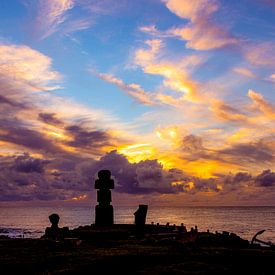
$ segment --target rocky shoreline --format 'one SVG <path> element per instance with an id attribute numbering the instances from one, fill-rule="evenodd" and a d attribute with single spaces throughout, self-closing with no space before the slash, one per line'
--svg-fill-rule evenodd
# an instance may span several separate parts
<path id="1" fill-rule="evenodd" d="M 135 232 L 135 225 L 114 225 L 110 227 L 83 226 L 69 231 L 71 236 L 57 240 L 44 238 L 38 239 L 0 239 L 0 266 L 1 274 L 134 274 L 274 274 L 275 247 L 262 247 L 258 245 L 252 245 L 246 240 L 242 239 L 233 233 L 225 232 L 218 233 L 202 232 L 181 232 L 181 227 L 153 225 L 145 225 L 144 237 L 136 237 Z"/>

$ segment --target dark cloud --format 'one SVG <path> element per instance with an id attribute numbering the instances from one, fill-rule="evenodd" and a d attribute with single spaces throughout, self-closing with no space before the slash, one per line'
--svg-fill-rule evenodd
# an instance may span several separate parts
<path id="1" fill-rule="evenodd" d="M 244 172 L 238 172 L 238 174 L 237 172 L 233 178 L 233 182 L 235 183 L 246 182 L 251 180 L 252 178 L 251 174 Z"/>
<path id="2" fill-rule="evenodd" d="M 44 166 L 50 161 L 34 158 L 30 157 L 28 154 L 24 154 L 24 155 L 16 157 L 14 163 L 15 170 L 20 172 L 27 173 L 34 173 L 32 172 L 43 173 L 44 171 Z"/>
<path id="3" fill-rule="evenodd" d="M 108 169 L 112 171 L 112 175 L 116 183 L 116 191 L 121 193 L 136 194 L 145 194 L 156 193 L 165 194 L 183 192 L 194 194 L 198 192 L 220 192 L 218 186 L 219 182 L 222 178 L 203 179 L 184 174 L 181 170 L 175 169 L 164 169 L 162 165 L 156 160 L 146 160 L 135 163 L 130 163 L 124 155 L 120 154 L 116 151 L 111 151 L 98 160 L 79 157 L 70 156 L 56 158 L 49 161 L 31 157 L 27 154 L 13 157 L 0 157 L 0 190 L 2 190 L 0 197 L 1 200 L 22 200 L 39 199 L 43 200 L 62 199 L 68 199 L 85 193 L 94 191 L 94 181 L 97 176 L 97 172 L 102 169 Z M 248 179 L 249 176 L 241 174 L 235 175 L 234 181 Z"/>
<path id="4" fill-rule="evenodd" d="M 8 107 L 20 108 L 24 108 L 25 106 L 25 104 L 16 102 L 16 101 L 5 96 L 1 95 L 0 96 L 0 106 L 1 104 L 6 105 L 10 106 Z"/>
<path id="5" fill-rule="evenodd" d="M 194 153 L 200 152 L 204 150 L 202 138 L 194 135 L 188 135 L 183 138 L 182 147 L 183 150 L 187 152 Z"/>
<path id="6" fill-rule="evenodd" d="M 217 183 L 218 183 L 216 179 L 214 178 L 204 179 L 196 177 L 194 179 L 193 177 L 194 187 L 192 191 L 193 193 L 196 192 L 208 192 L 212 191 L 219 192 L 220 190 L 218 188 Z"/>
<path id="7" fill-rule="evenodd" d="M 172 182 L 179 179 L 179 170 L 173 169 L 169 170 L 165 170 L 161 164 L 156 160 L 149 160 L 141 161 L 137 163 L 130 163 L 124 155 L 116 153 L 118 151 L 111 151 L 101 158 L 96 165 L 96 171 L 103 169 L 107 169 L 111 170 L 117 184 L 117 191 L 127 193 L 133 194 L 158 192 L 161 193 L 171 193 L 176 191 L 171 186 Z M 180 172 L 182 177 L 183 177 L 182 172 Z"/>
<path id="8" fill-rule="evenodd" d="M 62 119 L 61 121 L 60 119 L 56 118 L 56 114 L 52 113 L 39 113 L 38 115 L 38 119 L 43 122 L 47 124 L 59 126 L 57 125 L 63 125 Z"/>
<path id="9" fill-rule="evenodd" d="M 111 141 L 110 143 L 111 137 L 106 132 L 97 130 L 88 130 L 79 125 L 70 125 L 72 126 L 68 126 L 65 128 L 68 133 L 72 136 L 73 140 L 68 142 L 67 144 L 71 146 L 81 148 L 90 147 L 94 148 L 101 147 L 109 145 L 111 145 Z"/>
<path id="10" fill-rule="evenodd" d="M 115 180 L 117 192 L 133 194 L 147 194 L 156 192 L 161 193 L 173 193 L 183 191 L 171 185 L 174 181 L 183 182 L 187 180 L 181 171 L 176 169 L 165 170 L 160 163 L 155 160 L 147 160 L 136 163 L 130 163 L 125 156 L 113 151 L 106 154 L 100 159 L 96 161 L 92 159 L 61 158 L 48 161 L 36 158 L 33 158 L 26 154 L 20 156 L 0 158 L 1 163 L 0 176 L 0 189 L 4 190 L 0 196 L 0 200 L 11 200 L 12 198 L 21 200 L 38 199 L 68 199 L 93 190 L 94 180 L 98 171 L 102 169 L 110 169 Z"/>
<path id="11" fill-rule="evenodd" d="M 54 145 L 52 141 L 48 139 L 39 132 L 35 130 L 28 128 L 26 124 L 26 127 L 23 122 L 17 119 L 10 120 L 0 119 L 1 129 L 0 136 L 0 140 L 7 141 L 7 142 L 26 147 L 29 150 L 41 150 L 45 152 L 55 153 L 60 151 L 61 149 Z"/>
<path id="12" fill-rule="evenodd" d="M 195 135 L 191 134 L 191 135 L 184 136 L 180 145 L 177 149 L 179 154 L 182 159 L 190 161 L 205 160 L 213 160 L 222 163 L 236 164 L 245 168 L 249 167 L 251 164 L 256 165 L 254 164 L 262 163 L 271 164 L 275 160 L 274 147 L 274 136 L 268 136 L 257 141 L 252 143 L 235 143 L 229 146 L 224 149 L 211 149 L 204 146 L 204 141 L 202 137 Z"/>
<path id="13" fill-rule="evenodd" d="M 255 178 L 255 182 L 260 186 L 267 187 L 275 186 L 275 173 L 268 169 L 269 170 L 265 170 Z"/>
<path id="14" fill-rule="evenodd" d="M 187 160 L 192 161 L 204 158 L 205 159 L 211 159 L 216 158 L 208 149 L 204 147 L 203 143 L 203 139 L 201 137 L 194 135 L 188 135 L 183 138 L 183 139 L 181 144 L 179 148 L 181 153 L 182 153 L 182 158 Z"/>
<path id="15" fill-rule="evenodd" d="M 268 162 L 274 160 L 274 155 L 272 151 L 268 146 L 260 142 L 256 142 L 258 143 L 244 144 L 238 144 L 234 145 L 227 149 L 221 150 L 218 152 L 221 154 L 229 156 L 234 158 L 236 163 L 241 161 L 262 162 Z"/>

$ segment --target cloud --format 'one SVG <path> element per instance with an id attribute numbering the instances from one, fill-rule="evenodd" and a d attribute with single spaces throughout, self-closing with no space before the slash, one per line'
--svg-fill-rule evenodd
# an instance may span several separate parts
<path id="1" fill-rule="evenodd" d="M 155 105 L 155 103 L 152 98 L 152 95 L 148 92 L 147 92 L 138 84 L 133 83 L 129 84 L 124 83 L 122 80 L 110 74 L 99 73 L 95 73 L 95 75 L 99 77 L 101 79 L 107 82 L 115 85 L 124 91 L 138 102 L 142 104 L 152 106 L 150 105 Z"/>
<path id="2" fill-rule="evenodd" d="M 56 118 L 56 114 L 52 113 L 39 113 L 38 116 L 38 120 L 40 120 L 45 123 L 47 124 L 56 125 L 62 125 L 63 123 L 60 119 Z"/>
<path id="3" fill-rule="evenodd" d="M 250 70 L 246 68 L 238 67 L 234 68 L 233 67 L 233 71 L 238 74 L 242 75 L 249 78 L 257 78 L 257 75 L 255 74 Z"/>
<path id="4" fill-rule="evenodd" d="M 119 193 L 132 194 L 141 194 L 145 195 L 154 194 L 170 194 L 185 193 L 191 195 L 198 194 L 227 195 L 225 194 L 240 193 L 245 194 L 246 186 L 262 188 L 270 188 L 275 184 L 274 177 L 275 173 L 267 170 L 255 176 L 245 172 L 241 172 L 229 175 L 216 175 L 215 177 L 206 179 L 189 175 L 178 169 L 166 169 L 156 160 L 145 160 L 134 163 L 130 163 L 124 155 L 115 151 L 107 153 L 97 160 L 83 156 L 68 156 L 56 155 L 48 160 L 36 157 L 32 157 L 28 154 L 0 157 L 0 200 L 4 201 L 53 200 L 68 200 L 80 197 L 87 198 L 94 192 L 93 183 L 99 170 L 104 169 L 108 169 L 112 171 L 112 175 L 115 180 L 115 191 Z M 224 196 L 220 198 L 224 201 Z"/>
<path id="5" fill-rule="evenodd" d="M 275 62 L 275 55 L 274 50 L 275 46 L 273 42 L 265 42 L 256 44 L 248 46 L 247 46 L 243 48 L 244 54 L 247 60 L 248 61 L 252 64 L 258 66 L 265 66 L 272 67 L 273 69 Z"/>
<path id="6" fill-rule="evenodd" d="M 0 142 L 5 144 L 5 149 L 1 148 L 5 155 L 15 152 L 27 152 L 31 154 L 39 154 L 46 158 L 58 155 L 88 154 L 94 157 L 102 153 L 106 147 L 114 147 L 123 140 L 114 136 L 119 132 L 122 133 L 123 126 L 117 122 L 114 116 L 105 113 L 99 110 L 95 110 L 73 102 L 66 98 L 54 95 L 51 91 L 58 87 L 61 80 L 61 74 L 52 68 L 52 60 L 48 57 L 37 51 L 26 46 L 10 45 L 1 45 L 0 48 L 0 89 L 0 120 L 1 124 L 0 135 Z M 116 134 L 110 130 L 116 130 Z M 123 135 L 125 141 L 127 135 Z"/>
<path id="7" fill-rule="evenodd" d="M 37 51 L 27 46 L 23 45 L 5 45 L 1 44 L 0 47 L 0 85 L 4 87 L 7 93 L 13 93 L 13 89 L 18 90 L 17 88 L 24 89 L 30 91 L 39 91 L 44 90 L 48 91 L 60 88 L 61 87 L 55 84 L 61 80 L 61 74 L 51 69 L 52 64 L 52 60 L 48 57 Z"/>
<path id="8" fill-rule="evenodd" d="M 111 140 L 112 138 L 111 137 L 106 131 L 94 130 L 85 129 L 79 125 L 70 125 L 66 127 L 65 128 L 66 132 L 70 135 L 71 139 L 66 143 L 70 146 L 82 149 L 87 148 L 88 148 L 94 151 L 101 149 L 106 146 L 111 146 L 112 144 Z"/>
<path id="9" fill-rule="evenodd" d="M 204 16 L 202 17 L 207 17 L 218 10 L 219 6 L 215 0 L 195 0 L 191 2 L 190 1 L 182 0 L 167 0 L 166 2 L 165 0 L 166 6 L 167 8 L 178 16 L 182 18 L 186 18 L 194 21 L 195 20 L 199 17 Z"/>
<path id="10" fill-rule="evenodd" d="M 193 101 L 200 100 L 202 95 L 198 93 L 199 84 L 194 81 L 190 78 L 190 74 L 198 65 L 202 63 L 202 59 L 198 56 L 194 55 L 186 56 L 178 62 L 174 62 L 165 60 L 159 57 L 159 52 L 163 45 L 162 40 L 147 40 L 146 43 L 149 47 L 149 49 L 138 49 L 135 53 L 135 58 L 134 62 L 142 68 L 145 73 L 155 75 L 159 75 L 164 78 L 163 82 L 163 86 L 174 91 L 179 92 L 182 96 L 181 100 L 188 100 Z M 167 103 L 165 101 L 169 96 L 161 94 L 156 96 L 163 104 Z M 172 102 L 170 99 L 170 103 Z"/>
<path id="11" fill-rule="evenodd" d="M 223 101 L 219 100 L 213 100 L 210 107 L 211 110 L 215 116 L 217 118 L 228 122 L 240 124 L 239 123 L 245 124 L 250 124 L 248 116 L 240 111 L 238 109 L 231 106 Z"/>
<path id="12" fill-rule="evenodd" d="M 118 151 L 111 151 L 103 156 L 98 160 L 86 158 L 69 158 L 63 159 L 57 156 L 48 161 L 46 160 L 32 157 L 27 154 L 16 156 L 4 157 L 0 157 L 1 168 L 0 169 L 0 190 L 4 190 L 0 196 L 0 200 L 39 200 L 70 199 L 93 191 L 93 180 L 99 170 L 104 169 L 110 169 L 115 180 L 116 184 L 115 190 L 120 193 L 137 194 L 147 194 L 154 193 L 165 194 L 181 192 L 186 192 L 190 189 L 189 182 L 192 178 L 187 176 L 181 171 L 177 169 L 171 169 L 167 170 L 156 160 L 147 160 L 134 163 L 130 163 L 124 155 L 116 153 Z M 213 182 L 206 184 L 206 180 L 196 179 L 197 191 L 204 190 L 211 188 L 216 188 Z"/>
<path id="13" fill-rule="evenodd" d="M 213 0 L 196 0 L 192 1 L 184 0 L 167 0 L 165 2 L 167 8 L 181 18 L 186 19 L 190 21 L 185 27 L 177 28 L 173 28 L 168 31 L 169 34 L 179 37 L 182 39 L 187 41 L 186 47 L 191 48 L 197 50 L 209 50 L 223 47 L 229 45 L 235 44 L 239 41 L 230 35 L 226 29 L 221 27 L 216 23 L 214 21 L 211 17 L 219 8 L 217 1 Z"/>
<path id="14" fill-rule="evenodd" d="M 36 150 L 40 152 L 49 153 L 56 153 L 62 151 L 57 145 L 46 136 L 34 129 L 29 128 L 23 125 L 26 123 L 22 120 L 16 119 L 11 119 L 7 120 L 3 119 L 0 119 L 1 125 L 0 140 L 8 142 L 16 145 L 22 148 L 28 148 L 28 150 Z"/>
<path id="15" fill-rule="evenodd" d="M 64 23 L 67 17 L 66 13 L 73 8 L 75 4 L 73 0 L 39 0 L 38 5 L 38 11 L 36 19 L 36 25 L 39 29 L 39 32 L 42 33 L 41 38 L 43 39 L 47 37 L 56 32 L 62 23 Z"/>
<path id="16" fill-rule="evenodd" d="M 268 169 L 269 170 L 264 170 L 262 173 L 257 176 L 255 180 L 258 185 L 265 187 L 270 187 L 275 185 L 275 173 Z"/>
<path id="17" fill-rule="evenodd" d="M 34 31 L 33 34 L 37 37 L 42 40 L 47 38 L 54 34 L 58 33 L 62 35 L 67 35 L 74 32 L 84 30 L 90 28 L 94 21 L 91 13 L 87 11 L 86 6 L 79 0 L 39 0 L 34 3 L 33 1 L 25 0 L 24 5 L 25 3 L 31 15 L 32 15 L 31 22 Z M 77 9 L 82 9 L 81 16 Z"/>
<path id="18" fill-rule="evenodd" d="M 274 153 L 268 145 L 262 142 L 253 142 L 255 143 L 235 144 L 228 148 L 219 151 L 219 154 L 227 155 L 231 161 L 241 164 L 242 163 L 260 163 L 258 162 L 265 163 L 270 163 L 275 160 L 274 159 Z"/>
<path id="19" fill-rule="evenodd" d="M 31 14 L 34 19 L 32 23 L 35 31 L 35 35 L 40 39 L 45 39 L 57 33 L 63 35 L 67 35 L 74 32 L 89 29 L 94 24 L 95 20 L 98 15 L 104 15 L 112 13 L 117 10 L 120 10 L 127 2 L 121 0 L 118 4 L 117 1 L 109 0 L 94 1 L 86 0 L 38 0 L 35 2 L 28 0 L 24 2 L 29 9 Z M 108 8 L 112 5 L 112 9 Z"/>
<path id="20" fill-rule="evenodd" d="M 268 117 L 272 119 L 275 119 L 275 106 L 274 106 L 266 101 L 262 95 L 252 90 L 249 90 L 248 93 L 249 98 L 251 98 L 252 99 L 254 103 L 256 108 L 257 108 L 264 114 Z"/>
<path id="21" fill-rule="evenodd" d="M 14 163 L 14 167 L 16 171 L 26 173 L 35 173 L 33 172 L 40 173 L 44 173 L 44 167 L 48 162 L 47 160 L 30 157 L 28 154 L 23 154 L 25 155 L 21 155 L 15 158 Z"/>

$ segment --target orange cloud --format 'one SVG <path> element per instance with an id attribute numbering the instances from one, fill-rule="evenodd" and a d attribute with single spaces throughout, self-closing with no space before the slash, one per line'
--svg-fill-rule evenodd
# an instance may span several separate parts
<path id="1" fill-rule="evenodd" d="M 262 95 L 252 90 L 249 90 L 248 92 L 248 96 L 252 99 L 258 109 L 268 117 L 272 119 L 275 119 L 275 106 L 274 106 L 266 101 Z"/>
<path id="2" fill-rule="evenodd" d="M 226 121 L 230 121 L 236 123 L 242 123 L 249 124 L 249 119 L 247 115 L 243 113 L 242 113 L 237 109 L 227 104 L 220 100 L 213 100 L 211 105 L 210 108 L 210 109 L 217 118 Z"/>
<path id="3" fill-rule="evenodd" d="M 176 63 L 169 61 L 163 60 L 159 60 L 158 55 L 162 44 L 161 40 L 150 40 L 145 43 L 149 45 L 149 49 L 140 49 L 136 51 L 135 58 L 135 63 L 141 66 L 144 72 L 149 74 L 158 75 L 162 76 L 164 78 L 163 83 L 164 86 L 170 89 L 184 94 L 184 99 L 193 101 L 200 100 L 200 96 L 202 96 L 198 94 L 198 83 L 190 79 L 190 74 L 192 70 L 202 62 L 201 58 L 195 55 L 188 56 L 183 58 L 180 62 Z M 168 96 L 158 95 L 158 99 L 161 100 Z M 166 101 L 161 101 L 164 103 Z"/>

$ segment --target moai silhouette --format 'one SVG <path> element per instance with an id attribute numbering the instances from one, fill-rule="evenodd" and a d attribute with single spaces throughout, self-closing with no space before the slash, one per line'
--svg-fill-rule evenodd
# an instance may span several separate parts
<path id="1" fill-rule="evenodd" d="M 95 182 L 95 189 L 98 189 L 97 194 L 97 199 L 98 205 L 96 205 L 95 210 L 95 224 L 101 226 L 106 226 L 113 225 L 114 221 L 113 208 L 114 207 L 110 204 L 112 200 L 111 197 L 111 193 L 110 189 L 114 189 L 114 182 L 112 178 L 111 180 L 111 172 L 108 170 L 100 170 L 98 173 L 98 178 Z"/>
<path id="2" fill-rule="evenodd" d="M 59 215 L 55 213 L 54 213 L 49 216 L 49 219 L 51 223 L 51 227 L 48 227 L 46 228 L 44 237 L 46 238 L 58 240 L 68 236 L 69 234 L 69 228 L 67 227 L 59 228 L 58 224 L 60 219 Z"/>

